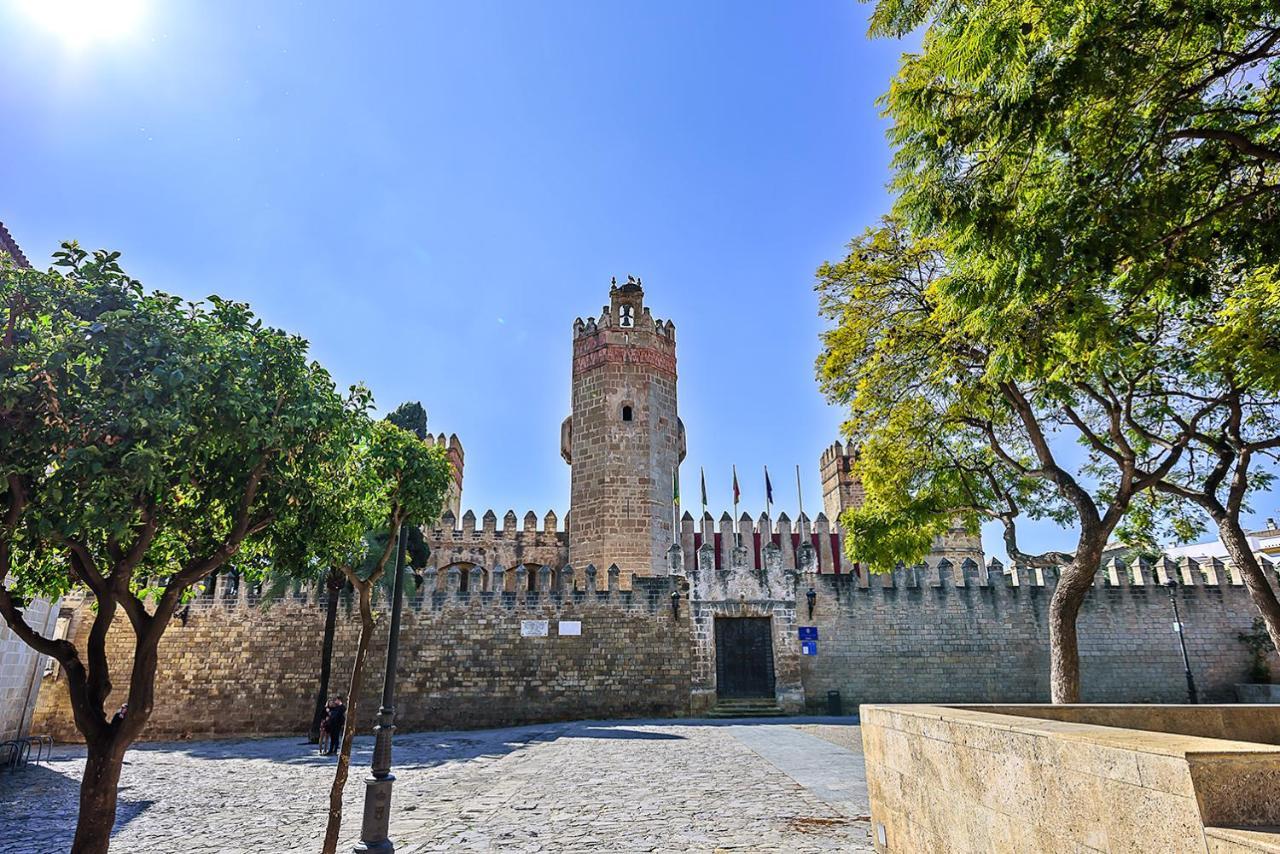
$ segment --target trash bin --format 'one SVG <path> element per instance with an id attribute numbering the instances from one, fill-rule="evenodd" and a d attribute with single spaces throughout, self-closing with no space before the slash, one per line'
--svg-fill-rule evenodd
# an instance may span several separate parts
<path id="1" fill-rule="evenodd" d="M 830 716 L 842 716 L 842 705 L 840 692 L 836 690 L 827 691 L 827 714 Z"/>

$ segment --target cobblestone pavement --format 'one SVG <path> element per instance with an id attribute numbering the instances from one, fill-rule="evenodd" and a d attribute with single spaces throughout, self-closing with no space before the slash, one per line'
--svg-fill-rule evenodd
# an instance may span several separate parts
<path id="1" fill-rule="evenodd" d="M 850 750 L 804 732 L 796 719 L 766 721 L 667 721 L 581 722 L 473 732 L 404 734 L 396 737 L 392 837 L 400 854 L 443 851 L 560 852 L 783 852 L 870 851 L 864 781 L 856 728 L 847 726 Z M 244 852 L 268 849 L 318 851 L 334 759 L 317 756 L 295 738 L 138 745 L 127 756 L 112 852 Z M 64 746 L 49 765 L 0 774 L 0 849 L 17 854 L 67 851 L 72 833 L 84 749 Z M 356 843 L 372 739 L 360 738 L 353 759 L 353 775 L 345 794 L 343 852 Z"/>

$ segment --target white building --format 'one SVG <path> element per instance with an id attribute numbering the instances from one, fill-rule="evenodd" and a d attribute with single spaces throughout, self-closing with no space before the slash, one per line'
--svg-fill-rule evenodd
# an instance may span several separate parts
<path id="1" fill-rule="evenodd" d="M 1275 519 L 1267 518 L 1265 528 L 1251 532 L 1246 532 L 1249 542 L 1250 551 L 1265 557 L 1273 563 L 1280 559 L 1280 530 Z M 1199 562 L 1216 558 L 1229 563 L 1228 551 L 1220 539 L 1213 541 L 1168 548 L 1166 554 L 1176 560 L 1186 556 Z"/>

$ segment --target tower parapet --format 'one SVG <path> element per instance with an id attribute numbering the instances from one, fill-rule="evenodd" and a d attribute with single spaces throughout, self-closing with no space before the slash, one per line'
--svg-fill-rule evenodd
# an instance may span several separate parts
<path id="1" fill-rule="evenodd" d="M 666 549 L 673 541 L 673 475 L 685 453 L 684 435 L 677 408 L 677 379 L 674 324 L 654 318 L 645 303 L 641 282 L 629 276 L 625 284 L 612 283 L 609 301 L 598 318 L 576 319 L 573 326 L 572 412 L 561 427 L 561 453 L 571 467 L 571 499 L 568 526 L 570 560 L 576 565 L 617 563 L 625 586 L 633 575 L 662 575 L 667 573 Z"/>
<path id="2" fill-rule="evenodd" d="M 824 451 L 820 459 L 820 472 L 823 491 L 824 511 L 829 520 L 837 524 L 844 510 L 861 506 L 866 497 L 860 480 L 853 468 L 859 452 L 851 445 L 846 449 L 838 440 Z"/>
<path id="3" fill-rule="evenodd" d="M 464 453 L 462 445 L 456 433 L 447 436 L 443 433 L 437 434 L 428 434 L 426 438 L 427 442 L 445 450 L 452 469 L 452 477 L 444 503 L 444 512 L 450 512 L 455 520 L 460 514 L 464 467 Z"/>

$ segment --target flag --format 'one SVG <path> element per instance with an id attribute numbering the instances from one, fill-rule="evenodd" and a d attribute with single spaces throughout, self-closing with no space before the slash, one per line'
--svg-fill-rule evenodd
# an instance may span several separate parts
<path id="1" fill-rule="evenodd" d="M 679 481 L 678 468 L 674 468 L 673 471 L 673 505 L 679 505 L 680 501 Z"/>
<path id="2" fill-rule="evenodd" d="M 738 481 L 736 474 L 736 465 L 733 468 L 733 502 L 735 506 L 738 504 L 740 496 L 740 491 Z"/>
<path id="3" fill-rule="evenodd" d="M 764 469 L 765 476 L 766 498 L 767 503 L 771 505 L 773 501 L 772 487 L 767 468 L 767 465 Z"/>
<path id="4" fill-rule="evenodd" d="M 704 469 L 700 466 L 701 494 L 701 502 L 705 510 L 708 503 Z"/>

